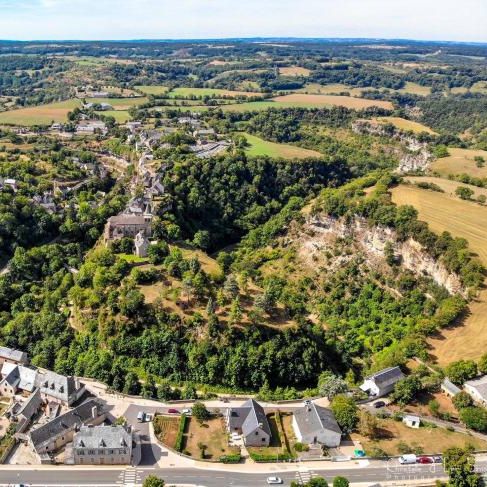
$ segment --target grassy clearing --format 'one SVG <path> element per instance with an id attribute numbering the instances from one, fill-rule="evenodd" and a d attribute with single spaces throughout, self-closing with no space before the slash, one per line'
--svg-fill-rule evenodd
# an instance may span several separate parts
<path id="1" fill-rule="evenodd" d="M 483 195 L 487 196 L 487 188 L 481 188 L 471 185 L 462 183 L 457 181 L 435 177 L 424 176 L 416 177 L 411 176 L 404 179 L 414 184 L 421 182 L 429 183 L 433 183 L 437 185 L 451 197 L 457 199 L 461 199 L 455 194 L 455 190 L 460 186 L 470 188 L 474 193 L 473 199 L 477 198 L 479 195 Z"/>
<path id="2" fill-rule="evenodd" d="M 452 235 L 467 239 L 471 249 L 487 267 L 487 209 L 473 202 L 461 200 L 447 194 L 424 190 L 416 187 L 400 185 L 392 191 L 393 201 L 397 204 L 408 204 L 413 206 L 418 210 L 420 219 L 426 221 L 432 230 L 438 233 L 449 231 Z M 487 316 L 487 290 L 483 289 L 479 295 L 469 306 L 469 314 L 461 326 L 443 330 L 440 336 L 430 339 L 431 355 L 441 366 L 455 360 L 471 358 L 478 359 L 487 349 L 487 329 L 485 325 L 485 316 Z"/>
<path id="3" fill-rule="evenodd" d="M 399 89 L 398 91 L 402 93 L 406 93 L 411 94 L 422 96 L 428 96 L 431 92 L 431 87 L 427 86 L 423 86 L 416 83 L 407 81 L 404 88 Z"/>
<path id="4" fill-rule="evenodd" d="M 284 76 L 305 76 L 305 77 L 309 76 L 311 72 L 309 69 L 297 66 L 293 66 L 289 67 L 283 67 L 279 68 L 279 74 L 283 75 Z"/>
<path id="5" fill-rule="evenodd" d="M 365 451 L 370 454 L 375 448 L 380 448 L 389 455 L 396 455 L 401 454 L 398 447 L 401 442 L 405 443 L 411 447 L 420 446 L 425 454 L 441 453 L 452 446 L 463 447 L 467 445 L 471 445 L 478 450 L 485 450 L 487 447 L 487 442 L 466 434 L 452 432 L 442 428 L 436 428 L 427 426 L 423 426 L 418 429 L 413 429 L 408 427 L 401 422 L 394 421 L 393 419 L 381 419 L 379 423 L 380 432 L 382 437 L 377 440 L 372 440 L 357 434 L 352 434 L 352 439 L 361 443 Z"/>
<path id="6" fill-rule="evenodd" d="M 205 450 L 204 459 L 216 461 L 223 455 L 232 455 L 240 452 L 239 447 L 230 447 L 228 444 L 228 434 L 223 417 L 215 417 L 201 424 L 196 419 L 192 417 L 188 419 L 188 425 L 185 433 L 183 437 L 183 452 L 197 459 L 202 458 L 199 444 L 206 446 Z"/>
<path id="7" fill-rule="evenodd" d="M 161 85 L 138 85 L 134 87 L 134 88 L 143 93 L 147 95 L 161 95 L 167 93 L 169 90 L 169 88 Z"/>
<path id="8" fill-rule="evenodd" d="M 169 92 L 168 97 L 173 97 L 177 96 L 182 97 L 198 96 L 196 97 L 213 96 L 220 96 L 233 97 L 242 96 L 247 97 L 258 96 L 262 96 L 262 93 L 255 92 L 235 91 L 222 89 L 210 88 L 196 88 L 183 87 L 179 88 L 176 88 Z"/>
<path id="9" fill-rule="evenodd" d="M 487 81 L 479 81 L 475 83 L 472 86 L 470 91 L 471 91 L 475 93 L 487 94 Z"/>
<path id="10" fill-rule="evenodd" d="M 382 123 L 391 123 L 397 128 L 401 130 L 407 131 L 411 131 L 415 133 L 419 133 L 424 132 L 431 134 L 437 134 L 431 128 L 427 126 L 417 122 L 401 118 L 402 117 L 381 117 L 376 119 L 377 122 Z"/>
<path id="11" fill-rule="evenodd" d="M 476 155 L 484 158 L 487 163 L 487 151 L 455 148 L 449 148 L 448 151 L 450 155 L 446 157 L 437 160 L 432 164 L 431 169 L 443 176 L 447 176 L 450 174 L 460 174 L 465 173 L 477 177 L 487 177 L 487 164 L 484 167 L 478 168 L 474 159 Z"/>
<path id="12" fill-rule="evenodd" d="M 158 440 L 171 448 L 175 447 L 176 440 L 180 422 L 180 416 L 169 416 L 157 415 L 153 421 L 154 431 Z"/>
<path id="13" fill-rule="evenodd" d="M 131 120 L 131 118 L 127 110 L 106 110 L 108 111 L 96 112 L 101 115 L 114 117 L 117 123 L 125 123 L 130 120 Z"/>
<path id="14" fill-rule="evenodd" d="M 139 97 L 137 98 L 86 98 L 87 103 L 107 103 L 111 105 L 115 110 L 126 110 L 134 106 L 140 105 L 147 102 L 147 98 L 143 97 L 144 98 Z"/>
<path id="15" fill-rule="evenodd" d="M 322 154 L 316 151 L 305 149 L 287 144 L 276 143 L 267 141 L 253 135 L 246 133 L 242 134 L 246 137 L 249 147 L 244 151 L 251 156 L 267 156 L 275 158 L 296 159 L 300 159 L 314 157 L 322 157 Z"/>
<path id="16" fill-rule="evenodd" d="M 25 125 L 25 126 L 40 125 L 48 125 L 52 122 L 66 122 L 68 112 L 81 105 L 81 100 L 71 99 L 60 102 L 8 111 L 0 113 L 0 124 Z"/>
<path id="17" fill-rule="evenodd" d="M 374 106 L 386 109 L 393 109 L 392 103 L 387 101 L 379 100 L 371 100 L 353 97 L 332 95 L 316 95 L 297 93 L 275 97 L 273 101 L 287 103 L 299 103 L 309 107 L 338 106 L 354 109 L 359 109 L 368 108 Z"/>

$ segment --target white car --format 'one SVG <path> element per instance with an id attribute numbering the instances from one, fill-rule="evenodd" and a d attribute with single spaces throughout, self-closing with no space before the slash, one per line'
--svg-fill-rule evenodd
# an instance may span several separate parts
<path id="1" fill-rule="evenodd" d="M 272 476 L 267 478 L 267 484 L 282 484 L 283 482 L 281 478 L 276 476 Z"/>
<path id="2" fill-rule="evenodd" d="M 188 408 L 182 410 L 182 414 L 185 414 L 187 416 L 191 416 L 192 414 L 192 409 Z"/>

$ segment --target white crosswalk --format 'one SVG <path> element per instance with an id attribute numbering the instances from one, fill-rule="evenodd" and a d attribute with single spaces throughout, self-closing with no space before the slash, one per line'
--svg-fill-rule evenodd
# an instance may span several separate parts
<path id="1" fill-rule="evenodd" d="M 118 483 L 124 486 L 125 487 L 135 487 L 139 482 L 140 484 L 140 476 L 136 468 L 131 467 L 124 470 L 120 477 L 121 479 Z"/>
<path id="2" fill-rule="evenodd" d="M 296 480 L 298 484 L 303 485 L 310 481 L 312 478 L 316 477 L 316 473 L 312 470 L 306 469 L 308 468 L 303 468 L 296 472 Z"/>

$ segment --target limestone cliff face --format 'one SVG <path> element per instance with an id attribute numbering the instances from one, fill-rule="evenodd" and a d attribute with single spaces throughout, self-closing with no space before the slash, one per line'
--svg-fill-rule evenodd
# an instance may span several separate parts
<path id="1" fill-rule="evenodd" d="M 404 150 L 399 159 L 399 164 L 395 172 L 402 174 L 412 172 L 425 171 L 430 165 L 434 158 L 426 143 L 418 141 L 415 137 L 396 130 L 396 131 L 390 134 L 382 124 L 369 120 L 358 120 L 352 123 L 352 130 L 357 133 L 366 133 L 370 134 L 390 137 L 400 141 L 404 146 Z"/>
<path id="2" fill-rule="evenodd" d="M 357 249 L 363 254 L 371 268 L 384 264 L 385 248 L 387 242 L 391 243 L 395 254 L 400 260 L 402 266 L 419 276 L 427 276 L 431 278 L 439 285 L 444 287 L 452 294 L 466 295 L 466 290 L 462 286 L 459 276 L 448 271 L 442 262 L 429 255 L 417 241 L 410 239 L 403 241 L 398 241 L 396 233 L 393 229 L 385 227 L 370 227 L 364 219 L 356 218 L 348 224 L 342 219 L 337 219 L 324 215 L 315 215 L 308 217 L 303 227 L 299 240 L 298 253 L 302 259 L 310 265 L 315 266 L 318 254 L 324 251 L 332 249 L 337 239 L 346 238 L 352 239 Z M 335 258 L 332 267 L 338 267 L 351 257 L 346 255 Z"/>

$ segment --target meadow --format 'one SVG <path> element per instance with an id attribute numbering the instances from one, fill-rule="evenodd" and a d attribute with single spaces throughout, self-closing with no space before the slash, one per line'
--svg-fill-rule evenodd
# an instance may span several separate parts
<path id="1" fill-rule="evenodd" d="M 115 110 L 126 110 L 134 106 L 140 105 L 147 102 L 147 98 L 143 97 L 133 98 L 86 98 L 86 103 L 107 103 L 111 105 Z"/>
<path id="2" fill-rule="evenodd" d="M 237 91 L 213 88 L 201 88 L 181 87 L 171 90 L 168 94 L 168 98 L 179 97 L 188 97 L 192 96 L 201 97 L 207 96 L 224 97 L 237 97 L 241 96 L 243 97 L 262 96 L 262 93 L 257 92 L 253 92 Z"/>
<path id="3" fill-rule="evenodd" d="M 134 88 L 139 91 L 147 95 L 162 95 L 168 92 L 169 88 L 165 86 L 157 85 L 138 85 L 134 86 Z"/>
<path id="4" fill-rule="evenodd" d="M 249 145 L 244 152 L 251 156 L 267 156 L 273 158 L 296 159 L 312 158 L 323 157 L 319 152 L 298 147 L 287 144 L 276 143 L 264 140 L 256 136 L 247 133 L 243 133 Z"/>
<path id="5" fill-rule="evenodd" d="M 391 102 L 380 100 L 371 100 L 347 96 L 329 95 L 317 95 L 298 93 L 291 94 L 275 97 L 273 100 L 280 103 L 290 103 L 297 104 L 304 107 L 315 107 L 317 108 L 329 106 L 340 106 L 352 109 L 359 109 L 368 108 L 373 106 L 392 110 L 393 106 Z"/>
<path id="6" fill-rule="evenodd" d="M 395 203 L 401 205 L 412 205 L 418 210 L 420 219 L 428 223 L 431 229 L 438 234 L 444 231 L 450 232 L 453 236 L 467 239 L 471 250 L 476 254 L 485 266 L 487 266 L 487 208 L 476 203 L 462 200 L 448 194 L 425 190 L 412 186 L 400 185 L 392 190 L 392 198 Z M 487 290 L 483 289 L 478 296 L 469 306 L 469 312 L 462 325 L 443 330 L 440 336 L 429 339 L 431 357 L 442 366 L 452 361 L 462 359 L 477 359 L 484 354 L 487 349 L 487 328 L 484 323 L 487 315 Z"/>
<path id="7" fill-rule="evenodd" d="M 487 151 L 455 148 L 448 148 L 449 156 L 438 159 L 431 164 L 431 170 L 432 170 L 443 176 L 447 176 L 450 174 L 460 174 L 465 173 L 471 176 L 478 177 L 487 177 Z M 486 164 L 484 167 L 478 167 L 475 160 L 476 156 L 484 157 Z"/>
<path id="8" fill-rule="evenodd" d="M 455 198 L 460 198 L 455 194 L 455 190 L 460 186 L 463 187 L 467 187 L 472 190 L 474 194 L 472 198 L 474 199 L 481 195 L 487 196 L 487 188 L 482 188 L 468 184 L 466 184 L 453 180 L 446 179 L 437 177 L 425 176 L 411 176 L 404 179 L 412 184 L 421 182 L 426 183 L 431 183 L 435 184 L 441 188 L 444 192 L 451 196 Z"/>
<path id="9" fill-rule="evenodd" d="M 279 68 L 279 74 L 283 75 L 284 76 L 309 76 L 311 72 L 309 69 L 297 66 L 292 66 L 288 67 L 283 67 Z"/>
<path id="10" fill-rule="evenodd" d="M 54 122 L 66 122 L 68 112 L 81 105 L 81 101 L 76 99 L 64 100 L 66 101 L 52 103 L 38 106 L 24 108 L 3 112 L 0 113 L 0 123 L 25 126 L 42 125 L 48 125 Z"/>
<path id="11" fill-rule="evenodd" d="M 431 134 L 437 134 L 431 128 L 418 122 L 413 121 L 409 120 L 399 117 L 381 117 L 376 119 L 377 122 L 382 123 L 391 123 L 397 128 L 401 130 L 407 131 L 411 131 L 415 133 L 419 133 L 424 132 Z"/>

